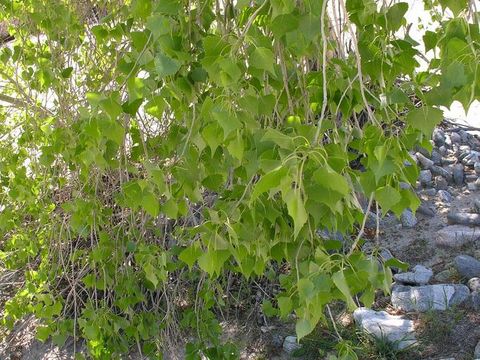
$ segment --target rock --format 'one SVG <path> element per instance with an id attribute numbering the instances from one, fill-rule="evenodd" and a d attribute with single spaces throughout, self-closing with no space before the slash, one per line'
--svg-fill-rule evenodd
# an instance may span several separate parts
<path id="1" fill-rule="evenodd" d="M 480 278 L 478 277 L 474 277 L 470 279 L 469 280 L 467 284 L 471 291 L 478 292 L 480 292 Z"/>
<path id="2" fill-rule="evenodd" d="M 480 200 L 475 200 L 474 203 L 474 208 L 477 213 L 480 213 Z"/>
<path id="3" fill-rule="evenodd" d="M 474 360 L 476 360 L 480 359 L 480 341 L 479 341 L 476 346 L 474 350 L 474 356 L 473 354 Z"/>
<path id="4" fill-rule="evenodd" d="M 476 277 L 480 277 L 480 261 L 479 261 L 472 257 L 467 255 L 460 255 L 455 257 L 454 262 L 455 267 L 458 273 L 463 277 L 469 279 Z"/>
<path id="5" fill-rule="evenodd" d="M 287 336 L 284 341 L 283 344 L 283 349 L 286 353 L 290 355 L 291 354 L 295 351 L 301 348 L 301 346 L 297 341 L 297 337 L 295 336 Z"/>
<path id="6" fill-rule="evenodd" d="M 445 144 L 445 139 L 446 139 L 444 131 L 440 129 L 436 128 L 433 132 L 432 138 L 436 146 L 439 147 Z"/>
<path id="7" fill-rule="evenodd" d="M 448 191 L 444 190 L 439 190 L 437 193 L 438 198 L 443 202 L 448 203 L 450 203 L 451 202 L 453 198 L 451 194 Z"/>
<path id="8" fill-rule="evenodd" d="M 394 280 L 404 284 L 421 285 L 427 285 L 433 275 L 433 271 L 431 269 L 427 268 L 422 265 L 417 265 L 413 268 L 413 272 L 408 272 L 396 274 L 394 276 Z"/>
<path id="9" fill-rule="evenodd" d="M 345 238 L 342 233 L 338 232 L 332 232 L 325 228 L 326 229 L 321 229 L 317 230 L 317 235 L 324 240 L 334 240 L 339 241 L 343 243 L 345 240 Z"/>
<path id="10" fill-rule="evenodd" d="M 471 293 L 469 298 L 468 300 L 468 304 L 473 310 L 478 311 L 480 310 L 480 292 L 479 292 L 476 291 Z"/>
<path id="11" fill-rule="evenodd" d="M 412 228 L 413 227 L 417 224 L 417 220 L 415 216 L 411 210 L 407 209 L 406 209 L 402 212 L 401 217 L 401 222 L 404 227 Z"/>
<path id="12" fill-rule="evenodd" d="M 453 276 L 454 275 L 451 270 L 447 269 L 445 270 L 444 270 L 434 276 L 434 279 L 439 282 L 443 282 L 444 283 L 449 281 Z"/>
<path id="13" fill-rule="evenodd" d="M 461 138 L 461 142 L 463 143 L 467 143 L 472 135 L 471 135 L 466 131 L 461 129 L 461 130 L 458 131 L 458 135 L 459 134 Z"/>
<path id="14" fill-rule="evenodd" d="M 447 219 L 449 224 L 469 225 L 470 226 L 480 226 L 480 214 L 474 213 L 452 213 L 452 212 L 447 214 Z"/>
<path id="15" fill-rule="evenodd" d="M 437 194 L 437 190 L 433 188 L 428 188 L 423 191 L 424 194 L 428 196 L 432 196 L 431 197 L 436 195 Z M 431 184 L 427 184 L 425 185 L 429 185 Z"/>
<path id="16" fill-rule="evenodd" d="M 442 167 L 435 165 L 430 168 L 430 170 L 434 176 L 441 176 L 445 178 L 448 182 L 452 182 L 453 181 L 453 177 L 452 173 L 448 170 Z"/>
<path id="17" fill-rule="evenodd" d="M 431 159 L 435 165 L 441 165 L 442 163 L 442 155 L 438 150 L 434 149 L 433 148 L 431 155 Z"/>
<path id="18" fill-rule="evenodd" d="M 448 187 L 448 183 L 446 179 L 442 176 L 439 175 L 435 177 L 435 186 L 437 190 L 446 190 Z"/>
<path id="19" fill-rule="evenodd" d="M 467 189 L 470 191 L 474 192 L 478 190 L 478 188 L 476 184 L 477 183 L 469 182 L 471 183 L 467 183 Z"/>
<path id="20" fill-rule="evenodd" d="M 412 188 L 412 187 L 409 183 L 405 182 L 399 182 L 399 185 L 400 189 L 407 190 Z"/>
<path id="21" fill-rule="evenodd" d="M 271 343 L 274 348 L 282 348 L 283 346 L 284 341 L 284 337 L 280 334 L 272 334 L 271 337 Z"/>
<path id="22" fill-rule="evenodd" d="M 467 226 L 459 225 L 450 225 L 438 231 L 436 236 L 435 241 L 438 246 L 455 247 L 459 247 L 463 245 L 474 241 L 480 238 L 480 228 L 472 228 Z"/>
<path id="23" fill-rule="evenodd" d="M 423 185 L 430 183 L 432 180 L 432 174 L 430 170 L 421 170 L 419 176 L 419 180 Z"/>
<path id="24" fill-rule="evenodd" d="M 465 180 L 467 183 L 471 183 L 476 181 L 478 177 L 476 174 L 466 174 L 465 176 Z"/>
<path id="25" fill-rule="evenodd" d="M 455 164 L 452 170 L 454 183 L 459 186 L 460 186 L 463 184 L 464 178 L 464 166 L 461 164 Z"/>
<path id="26" fill-rule="evenodd" d="M 480 175 L 480 162 L 475 162 L 474 167 L 475 173 L 478 175 Z"/>
<path id="27" fill-rule="evenodd" d="M 417 209 L 417 213 L 419 213 L 429 217 L 434 217 L 435 215 L 435 211 L 431 208 L 424 204 L 421 204 Z"/>
<path id="28" fill-rule="evenodd" d="M 391 315 L 384 311 L 376 311 L 361 307 L 354 311 L 353 316 L 358 326 L 364 331 L 375 337 L 389 341 L 399 350 L 415 345 L 417 341 L 415 336 L 414 321 L 405 319 L 401 316 L 396 315 Z"/>
<path id="29" fill-rule="evenodd" d="M 434 162 L 423 155 L 419 152 L 418 151 L 415 155 L 422 168 L 427 169 L 428 169 L 434 165 Z"/>
<path id="30" fill-rule="evenodd" d="M 454 132 L 453 131 L 450 135 L 450 139 L 452 144 L 460 144 L 462 141 L 461 137 L 458 133 Z"/>
<path id="31" fill-rule="evenodd" d="M 406 311 L 415 311 L 424 312 L 430 310 L 445 310 L 453 305 L 462 303 L 469 298 L 470 292 L 467 286 L 459 284 L 437 284 L 435 285 L 428 285 L 416 287 L 404 286 L 402 285 L 394 286 L 391 298 L 392 304 L 396 309 L 400 309 Z"/>
<path id="32" fill-rule="evenodd" d="M 440 154 L 443 156 L 447 155 L 448 150 L 447 149 L 445 146 L 440 146 L 438 150 L 439 150 Z"/>

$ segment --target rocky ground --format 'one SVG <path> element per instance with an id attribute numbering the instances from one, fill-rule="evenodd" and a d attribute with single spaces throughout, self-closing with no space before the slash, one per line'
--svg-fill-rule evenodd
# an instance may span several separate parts
<path id="1" fill-rule="evenodd" d="M 380 296 L 372 309 L 358 308 L 353 315 L 347 314 L 341 305 L 332 308 L 337 321 L 338 329 L 321 328 L 299 344 L 294 336 L 294 325 L 269 320 L 265 323 L 253 326 L 251 321 L 240 323 L 224 322 L 225 336 L 241 346 L 241 359 L 336 359 L 331 355 L 337 341 L 336 332 L 361 347 L 372 346 L 361 354 L 359 359 L 418 359 L 455 360 L 480 359 L 480 139 L 476 133 L 454 126 L 435 129 L 432 142 L 433 149 L 432 153 L 420 148 L 411 156 L 422 169 L 415 190 L 422 202 L 416 213 L 406 210 L 399 220 L 391 214 L 381 218 L 379 237 L 373 236 L 365 248 L 380 247 L 382 256 L 386 259 L 392 256 L 411 265 L 409 271 L 395 273 L 391 297 Z M 73 359 L 73 343 L 61 350 L 48 343 L 43 344 L 33 339 L 32 331 L 27 330 L 33 324 L 25 321 L 25 331 L 19 331 L 14 338 L 8 338 L 0 348 L 0 359 Z M 376 228 L 376 215 L 372 212 L 369 227 Z M 82 350 L 84 346 L 78 344 L 76 348 Z M 132 355 L 131 359 L 139 359 L 139 356 Z"/>

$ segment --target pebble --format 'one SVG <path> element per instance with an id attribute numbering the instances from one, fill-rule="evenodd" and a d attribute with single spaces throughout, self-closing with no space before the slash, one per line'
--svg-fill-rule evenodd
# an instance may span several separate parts
<path id="1" fill-rule="evenodd" d="M 410 209 L 406 209 L 402 212 L 401 217 L 401 219 L 400 219 L 403 226 L 408 228 L 412 228 L 417 224 L 417 220 L 416 217 Z"/>
<path id="2" fill-rule="evenodd" d="M 452 182 L 453 181 L 453 177 L 452 173 L 448 170 L 442 167 L 435 165 L 430 168 L 430 170 L 434 176 L 443 176 L 448 182 Z"/>
<path id="3" fill-rule="evenodd" d="M 454 132 L 453 131 L 450 135 L 450 140 L 452 144 L 460 144 L 462 142 L 462 138 L 461 137 L 458 133 Z"/>
<path id="4" fill-rule="evenodd" d="M 423 155 L 419 152 L 418 151 L 415 155 L 422 168 L 427 169 L 428 169 L 434 165 L 434 162 Z"/>
<path id="5" fill-rule="evenodd" d="M 442 163 L 442 155 L 438 150 L 434 149 L 431 154 L 431 159 L 435 165 L 441 165 Z"/>
<path id="6" fill-rule="evenodd" d="M 283 344 L 283 349 L 286 353 L 290 355 L 295 351 L 301 348 L 301 346 L 297 341 L 297 337 L 295 336 L 287 336 L 284 341 Z"/>
<path id="7" fill-rule="evenodd" d="M 433 271 L 430 269 L 422 265 L 416 265 L 412 272 L 408 272 L 396 274 L 394 276 L 394 280 L 404 284 L 419 285 L 427 285 L 433 275 Z"/>
<path id="8" fill-rule="evenodd" d="M 465 175 L 465 180 L 467 183 L 471 183 L 476 181 L 478 177 L 476 174 L 469 174 Z"/>
<path id="9" fill-rule="evenodd" d="M 469 279 L 477 277 L 480 277 L 480 261 L 468 255 L 460 255 L 455 257 L 454 262 L 455 267 L 458 273 L 463 277 Z"/>
<path id="10" fill-rule="evenodd" d="M 440 175 L 435 177 L 435 186 L 437 190 L 446 190 L 448 187 L 448 183 L 446 179 L 442 176 L 441 177 Z"/>
<path id="11" fill-rule="evenodd" d="M 425 185 L 426 184 L 431 182 L 432 180 L 432 174 L 430 170 L 421 170 L 419 175 L 419 179 L 421 183 Z"/>
<path id="12" fill-rule="evenodd" d="M 474 277 L 470 279 L 469 280 L 467 284 L 471 291 L 478 292 L 480 292 L 480 278 L 478 277 Z"/>
<path id="13" fill-rule="evenodd" d="M 439 150 L 440 154 L 442 154 L 442 156 L 443 156 L 447 155 L 448 151 L 446 147 L 444 146 L 440 146 L 438 150 Z"/>
<path id="14" fill-rule="evenodd" d="M 468 183 L 467 182 L 467 187 L 469 191 L 473 191 L 471 192 L 477 191 L 478 188 L 477 187 L 476 183 L 472 182 Z"/>
<path id="15" fill-rule="evenodd" d="M 446 269 L 435 275 L 434 278 L 437 282 L 442 282 L 444 283 L 449 281 L 453 276 L 454 275 L 451 270 L 447 269 Z"/>
<path id="16" fill-rule="evenodd" d="M 449 224 L 469 225 L 470 226 L 480 226 L 480 214 L 474 213 L 465 213 L 455 212 L 451 212 L 447 214 L 447 219 Z"/>
<path id="17" fill-rule="evenodd" d="M 455 164 L 452 170 L 454 183 L 459 186 L 460 186 L 463 184 L 464 178 L 464 166 L 461 164 Z"/>
<path id="18" fill-rule="evenodd" d="M 436 211 L 424 204 L 421 204 L 417 209 L 417 213 L 419 213 L 429 217 L 434 217 L 436 213 L 434 212 Z"/>
<path id="19" fill-rule="evenodd" d="M 474 350 L 474 360 L 476 360 L 480 359 L 480 341 L 479 341 L 476 346 Z"/>
<path id="20" fill-rule="evenodd" d="M 480 162 L 476 162 L 474 165 L 474 170 L 477 175 L 480 175 Z"/>
<path id="21" fill-rule="evenodd" d="M 428 188 L 424 190 L 423 193 L 428 196 L 432 196 L 432 197 L 436 195 L 437 194 L 437 190 L 434 188 Z"/>
<path id="22" fill-rule="evenodd" d="M 437 232 L 435 240 L 437 246 L 454 247 L 460 247 L 466 244 L 474 241 L 480 239 L 480 228 L 472 228 L 467 226 L 461 225 L 451 225 L 445 227 Z"/>
<path id="23" fill-rule="evenodd" d="M 451 202 L 453 198 L 451 194 L 448 191 L 444 190 L 439 190 L 437 194 L 439 199 L 443 202 L 449 203 Z"/>
<path id="24" fill-rule="evenodd" d="M 354 311 L 353 316 L 358 326 L 364 331 L 375 337 L 388 340 L 396 349 L 401 350 L 416 344 L 417 340 L 415 334 L 414 322 L 398 315 L 391 315 L 384 311 L 376 311 L 362 307 L 360 307 Z"/>
<path id="25" fill-rule="evenodd" d="M 477 213 L 480 213 L 480 200 L 475 200 L 474 203 L 474 207 Z"/>
<path id="26" fill-rule="evenodd" d="M 445 310 L 454 305 L 461 304 L 469 298 L 470 292 L 469 288 L 467 286 L 460 284 L 438 284 L 434 285 L 416 286 L 415 287 L 399 285 L 394 286 L 391 297 L 391 301 L 394 308 L 406 311 L 416 311 L 423 312 L 431 310 Z"/>
<path id="27" fill-rule="evenodd" d="M 436 128 L 433 132 L 432 138 L 436 146 L 439 147 L 445 144 L 445 139 L 446 139 L 444 131 L 442 129 Z"/>

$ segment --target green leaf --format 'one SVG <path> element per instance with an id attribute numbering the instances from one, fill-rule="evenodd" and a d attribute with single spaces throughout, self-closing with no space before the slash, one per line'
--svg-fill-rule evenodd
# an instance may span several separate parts
<path id="1" fill-rule="evenodd" d="M 165 35 L 170 33 L 172 29 L 172 25 L 169 19 L 166 17 L 159 14 L 155 14 L 147 18 L 146 26 L 152 33 L 154 40 L 155 40 L 160 37 L 160 36 Z"/>
<path id="2" fill-rule="evenodd" d="M 298 291 L 298 295 L 301 302 L 307 302 L 312 299 L 315 294 L 316 294 L 315 289 L 315 287 L 312 281 L 307 278 L 302 278 L 298 281 L 297 285 Z"/>
<path id="3" fill-rule="evenodd" d="M 332 275 L 332 279 L 335 285 L 340 291 L 343 295 L 348 307 L 351 311 L 355 310 L 357 307 L 353 299 L 344 273 L 341 269 L 340 271 L 338 271 Z"/>
<path id="4" fill-rule="evenodd" d="M 431 137 L 433 130 L 443 119 L 443 112 L 439 109 L 428 106 L 424 106 L 424 107 L 411 110 L 408 114 L 406 118 L 406 122 L 414 128 L 420 130 L 424 134 Z"/>
<path id="5" fill-rule="evenodd" d="M 309 321 L 311 320 L 303 319 L 299 319 L 296 323 L 296 332 L 298 339 L 299 340 L 309 334 L 313 331 L 315 326 Z"/>
<path id="6" fill-rule="evenodd" d="M 444 10 L 446 7 L 450 8 L 456 17 L 460 12 L 467 9 L 468 0 L 438 0 Z"/>
<path id="7" fill-rule="evenodd" d="M 163 118 L 163 114 L 166 106 L 165 100 L 160 96 L 154 96 L 145 106 L 145 111 L 146 113 L 155 117 L 158 119 L 162 119 Z"/>
<path id="8" fill-rule="evenodd" d="M 141 204 L 147 213 L 153 217 L 154 217 L 158 216 L 159 212 L 159 201 L 153 193 L 149 191 L 145 190 L 143 195 Z"/>
<path id="9" fill-rule="evenodd" d="M 399 29 L 404 21 L 404 16 L 405 14 L 408 10 L 408 4 L 404 2 L 400 2 L 393 5 L 389 7 L 387 12 L 386 14 L 387 28 L 392 31 L 395 31 Z"/>
<path id="10" fill-rule="evenodd" d="M 226 139 L 230 133 L 240 128 L 241 124 L 234 114 L 232 114 L 227 111 L 214 111 L 212 114 L 213 118 L 217 121 L 220 126 L 222 127 L 224 135 L 224 139 Z"/>
<path id="11" fill-rule="evenodd" d="M 287 192 L 284 196 L 284 201 L 286 202 L 289 215 L 291 216 L 294 222 L 294 238 L 296 238 L 308 219 L 308 215 L 305 209 L 304 202 L 300 193 L 300 191 L 291 190 Z"/>
<path id="12" fill-rule="evenodd" d="M 180 62 L 167 56 L 167 55 L 162 54 L 158 54 L 155 58 L 154 62 L 155 64 L 155 69 L 160 78 L 164 78 L 164 77 L 173 75 L 177 73 L 181 66 Z"/>
<path id="13" fill-rule="evenodd" d="M 277 300 L 278 305 L 280 313 L 280 316 L 284 318 L 290 314 L 293 308 L 293 304 L 291 298 L 289 297 L 279 297 Z"/>
<path id="14" fill-rule="evenodd" d="M 143 269 L 145 273 L 145 278 L 153 284 L 154 288 L 156 288 L 159 282 L 158 278 L 157 277 L 155 268 L 149 263 L 145 264 L 147 265 L 144 265 Z"/>
<path id="15" fill-rule="evenodd" d="M 299 25 L 299 20 L 298 16 L 291 14 L 284 14 L 276 17 L 272 22 L 270 27 L 274 35 L 279 38 L 289 32 L 293 31 L 297 29 Z"/>
<path id="16" fill-rule="evenodd" d="M 465 66 L 458 62 L 451 62 L 446 69 L 444 74 L 442 74 L 442 85 L 448 88 L 455 87 L 461 87 L 467 83 L 467 78 L 465 74 Z"/>
<path id="17" fill-rule="evenodd" d="M 288 172 L 288 168 L 284 166 L 280 166 L 264 175 L 260 179 L 255 185 L 252 192 L 251 199 L 252 201 L 256 199 L 259 195 L 273 188 L 277 187 L 281 184 L 283 179 L 287 176 Z"/>
<path id="18" fill-rule="evenodd" d="M 343 176 L 334 171 L 329 167 L 325 166 L 316 170 L 313 175 L 313 178 L 315 182 L 325 188 L 336 192 L 344 196 L 348 194 L 350 191 L 349 185 Z"/>
<path id="19" fill-rule="evenodd" d="M 108 98 L 100 101 L 100 106 L 109 116 L 112 120 L 115 120 L 121 114 L 123 109 L 122 108 L 120 104 L 113 98 L 113 95 Z"/>
<path id="20" fill-rule="evenodd" d="M 395 189 L 389 185 L 378 188 L 375 193 L 375 198 L 381 207 L 384 213 L 392 209 L 392 207 L 396 204 L 401 200 L 401 196 L 399 192 Z"/>
<path id="21" fill-rule="evenodd" d="M 267 71 L 271 73 L 274 77 L 276 75 L 274 67 L 275 63 L 275 58 L 273 52 L 269 49 L 262 47 L 257 47 L 250 56 L 249 61 L 249 65 L 255 68 Z"/>
<path id="22" fill-rule="evenodd" d="M 197 259 L 202 255 L 202 253 L 201 249 L 193 244 L 192 244 L 182 251 L 179 255 L 179 259 L 185 263 L 190 267 L 191 269 Z"/>
<path id="23" fill-rule="evenodd" d="M 267 141 L 271 141 L 273 142 L 280 147 L 286 149 L 290 150 L 294 150 L 295 149 L 295 145 L 292 137 L 288 136 L 277 130 L 272 128 L 267 128 L 261 140 L 263 142 Z"/>

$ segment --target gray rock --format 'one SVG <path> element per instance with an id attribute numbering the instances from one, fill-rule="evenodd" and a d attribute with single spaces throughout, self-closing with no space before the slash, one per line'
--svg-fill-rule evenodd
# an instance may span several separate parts
<path id="1" fill-rule="evenodd" d="M 467 152 L 467 153 L 462 159 L 462 163 L 465 165 L 470 166 L 474 166 L 474 164 L 480 161 L 480 152 L 474 151 L 475 150 L 471 150 Z"/>
<path id="2" fill-rule="evenodd" d="M 436 128 L 433 132 L 432 138 L 436 146 L 439 147 L 445 144 L 445 134 L 443 130 Z"/>
<path id="3" fill-rule="evenodd" d="M 461 164 L 455 164 L 452 170 L 454 183 L 459 186 L 460 186 L 463 184 L 464 180 L 464 166 Z"/>
<path id="4" fill-rule="evenodd" d="M 424 194 L 428 196 L 435 196 L 437 194 L 437 190 L 434 188 L 428 188 L 423 191 Z M 431 183 L 427 184 L 425 185 L 430 185 Z"/>
<path id="5" fill-rule="evenodd" d="M 433 275 L 433 271 L 430 269 L 422 265 L 416 265 L 412 272 L 408 272 L 396 274 L 394 276 L 394 280 L 404 284 L 419 285 L 427 285 Z"/>
<path id="6" fill-rule="evenodd" d="M 401 217 L 401 222 L 404 227 L 412 228 L 413 227 L 417 224 L 417 220 L 416 217 L 410 209 L 406 209 L 402 212 Z"/>
<path id="7" fill-rule="evenodd" d="M 415 155 L 422 168 L 427 169 L 428 169 L 434 165 L 434 162 L 423 155 L 419 152 L 418 151 Z"/>
<path id="8" fill-rule="evenodd" d="M 424 312 L 430 310 L 445 310 L 454 305 L 462 303 L 469 298 L 470 292 L 467 286 L 455 284 L 438 284 L 434 285 L 429 285 L 414 287 L 400 285 L 393 288 L 391 298 L 392 304 L 396 309 L 400 309 L 406 311 L 415 311 Z"/>
<path id="9" fill-rule="evenodd" d="M 459 134 L 461 138 L 461 142 L 463 143 L 467 143 L 472 135 L 467 132 L 468 131 L 463 130 L 459 130 L 458 133 Z"/>
<path id="10" fill-rule="evenodd" d="M 480 341 L 479 341 L 476 346 L 474 350 L 474 360 L 476 360 L 480 359 Z"/>
<path id="11" fill-rule="evenodd" d="M 434 276 L 434 279 L 439 282 L 448 282 L 454 275 L 452 271 L 448 269 L 447 269 L 445 270 L 444 270 Z"/>
<path id="12" fill-rule="evenodd" d="M 317 235 L 324 240 L 335 240 L 340 241 L 343 243 L 345 240 L 345 238 L 343 234 L 337 231 L 338 232 L 334 232 L 327 230 L 329 229 L 320 229 L 318 230 L 317 231 Z"/>
<path id="13" fill-rule="evenodd" d="M 290 355 L 291 354 L 296 350 L 297 350 L 301 348 L 301 345 L 298 343 L 297 338 L 296 336 L 287 336 L 284 341 L 283 344 L 283 349 L 286 353 Z"/>
<path id="14" fill-rule="evenodd" d="M 476 291 L 471 293 L 469 298 L 468 301 L 468 305 L 476 311 L 479 311 L 480 309 L 480 292 L 479 292 Z"/>
<path id="15" fill-rule="evenodd" d="M 442 176 L 439 175 L 435 177 L 435 186 L 437 190 L 446 190 L 448 187 L 448 183 L 446 179 Z"/>
<path id="16" fill-rule="evenodd" d="M 432 180 L 432 174 L 430 170 L 421 170 L 419 176 L 419 180 L 422 184 L 426 184 L 431 182 Z"/>
<path id="17" fill-rule="evenodd" d="M 478 190 L 478 188 L 476 184 L 477 183 L 471 182 L 469 183 L 467 183 L 467 189 L 472 192 L 474 192 Z"/>
<path id="18" fill-rule="evenodd" d="M 467 226 L 459 225 L 450 225 L 438 231 L 436 235 L 435 241 L 437 246 L 454 247 L 459 247 L 466 244 L 480 239 L 480 228 L 472 228 Z"/>
<path id="19" fill-rule="evenodd" d="M 479 175 L 480 175 L 480 162 L 476 162 L 474 165 L 474 169 L 476 174 Z"/>
<path id="20" fill-rule="evenodd" d="M 376 311 L 361 307 L 354 311 L 353 316 L 358 326 L 364 331 L 377 338 L 386 340 L 392 343 L 395 348 L 400 350 L 415 345 L 417 341 L 415 335 L 414 322 L 411 320 L 405 319 L 401 316 L 391 315 L 384 311 Z"/>
<path id="21" fill-rule="evenodd" d="M 440 146 L 438 150 L 439 150 L 440 154 L 443 156 L 447 155 L 448 151 L 446 147 L 447 146 Z"/>
<path id="22" fill-rule="evenodd" d="M 429 217 L 434 217 L 435 215 L 435 211 L 431 208 L 424 204 L 422 204 L 418 207 L 417 212 L 418 213 L 419 213 Z"/>
<path id="23" fill-rule="evenodd" d="M 431 154 L 431 159 L 434 163 L 436 165 L 441 165 L 442 163 L 442 155 L 438 150 L 434 149 Z"/>
<path id="24" fill-rule="evenodd" d="M 465 213 L 455 212 L 451 212 L 447 214 L 447 219 L 449 224 L 455 224 L 473 226 L 480 226 L 480 214 L 474 213 Z"/>
<path id="25" fill-rule="evenodd" d="M 407 190 L 412 188 L 412 187 L 409 183 L 405 182 L 399 182 L 399 187 L 404 190 Z"/>
<path id="26" fill-rule="evenodd" d="M 478 292 L 480 292 L 480 278 L 478 277 L 474 277 L 470 279 L 469 280 L 467 284 L 471 291 Z"/>
<path id="27" fill-rule="evenodd" d="M 467 255 L 460 255 L 455 257 L 454 262 L 455 267 L 458 273 L 463 277 L 469 279 L 476 277 L 480 277 L 480 261 L 479 261 L 472 257 Z"/>
<path id="28" fill-rule="evenodd" d="M 453 131 L 450 135 L 450 140 L 452 144 L 460 144 L 462 142 L 462 138 L 461 137 L 458 133 L 454 132 Z"/>
<path id="29" fill-rule="evenodd" d="M 438 198 L 443 202 L 448 203 L 450 203 L 453 199 L 452 195 L 449 192 L 445 190 L 439 190 L 437 193 Z"/>
<path id="30" fill-rule="evenodd" d="M 478 177 L 476 174 L 466 174 L 465 176 L 465 180 L 467 183 L 471 183 L 476 181 Z"/>
<path id="31" fill-rule="evenodd" d="M 445 178 L 448 182 L 452 182 L 453 181 L 453 177 L 452 173 L 448 170 L 442 167 L 435 165 L 430 168 L 430 170 L 434 176 L 441 176 Z"/>
<path id="32" fill-rule="evenodd" d="M 477 213 L 480 213 L 480 200 L 475 200 L 474 203 L 474 208 Z"/>

